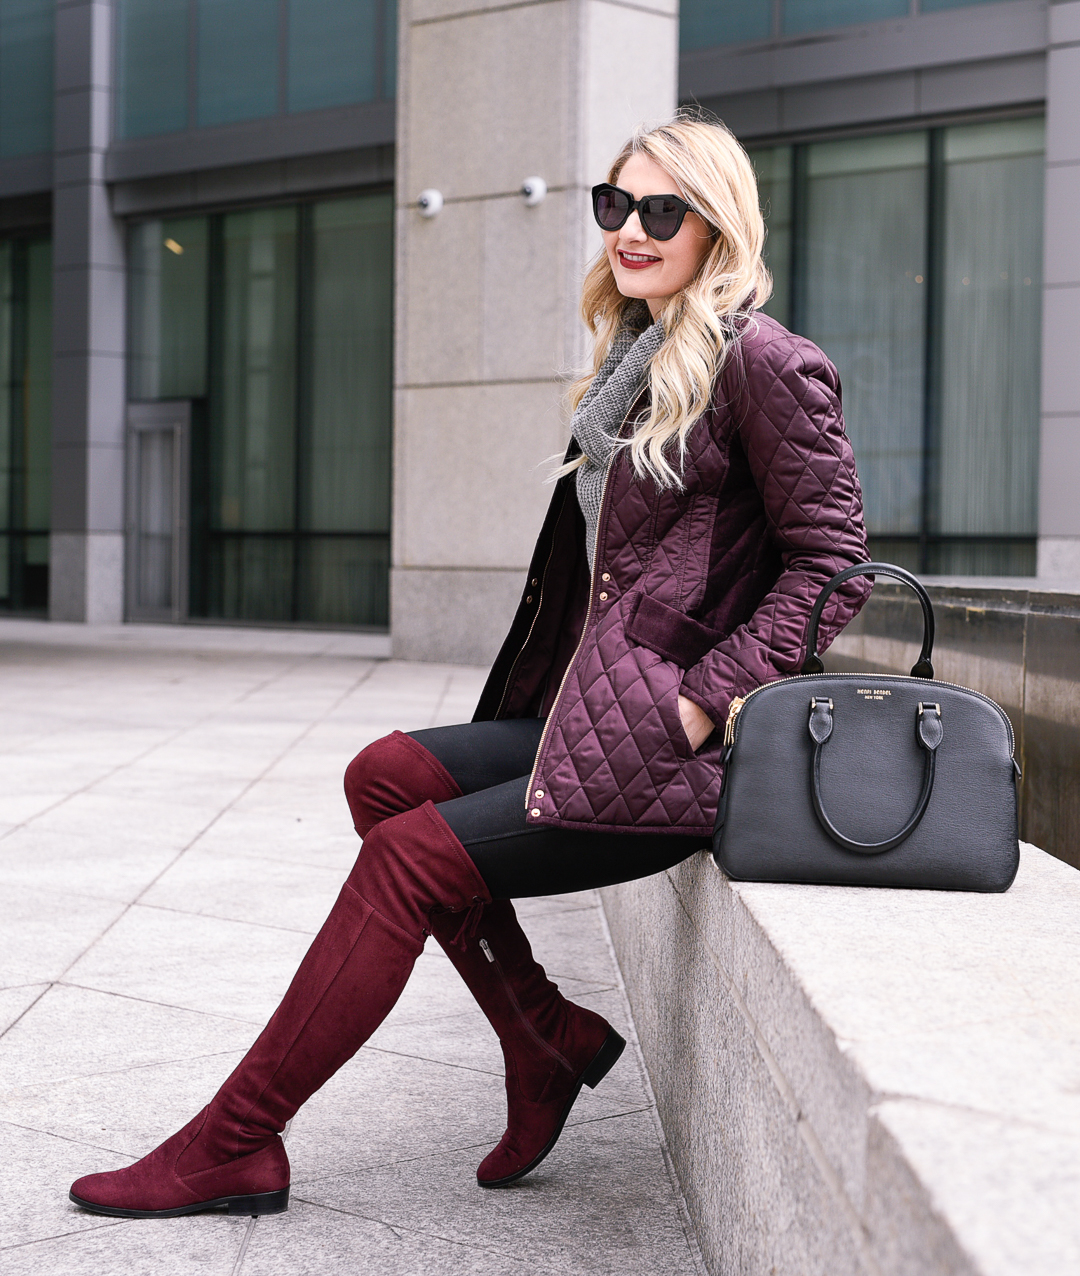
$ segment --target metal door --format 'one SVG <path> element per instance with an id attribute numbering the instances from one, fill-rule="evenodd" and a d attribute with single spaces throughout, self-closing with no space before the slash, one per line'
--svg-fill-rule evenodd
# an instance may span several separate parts
<path id="1" fill-rule="evenodd" d="M 191 404 L 188 400 L 128 404 L 127 455 L 127 535 L 126 574 L 127 616 L 129 620 L 178 622 L 187 615 L 188 494 Z"/>

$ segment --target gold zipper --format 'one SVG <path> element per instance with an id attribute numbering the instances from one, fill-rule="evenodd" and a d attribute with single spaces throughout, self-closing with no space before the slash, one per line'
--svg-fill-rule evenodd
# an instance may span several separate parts
<path id="1" fill-rule="evenodd" d="M 746 697 L 737 697 L 731 703 L 725 728 L 724 743 L 733 747 L 738 716 L 747 702 L 765 689 L 789 682 L 826 677 L 837 679 L 860 681 L 893 679 L 911 681 L 913 675 L 862 672 L 852 673 L 838 672 L 838 673 L 794 675 L 764 683 L 750 691 Z M 984 701 L 998 711 L 1006 726 L 1011 755 L 1015 753 L 1015 737 L 1011 721 L 1000 705 L 984 694 L 972 688 L 935 678 L 931 680 L 915 679 L 920 682 L 924 681 L 962 691 Z"/>
<path id="2" fill-rule="evenodd" d="M 540 1034 L 525 1013 L 515 993 L 512 985 L 485 938 L 480 938 L 479 945 L 489 963 L 494 964 L 508 998 L 520 1021 L 527 1032 L 541 1048 L 571 1074 L 575 1071 L 574 1067 L 561 1052 Z"/>
<path id="3" fill-rule="evenodd" d="M 600 557 L 599 534 L 602 526 L 611 484 L 611 477 L 615 456 L 614 452 L 607 467 L 602 498 L 597 520 L 597 542 L 594 547 L 593 564 L 590 573 L 590 585 L 588 609 L 579 640 L 570 661 L 567 666 L 548 714 L 534 761 L 526 794 L 526 811 L 531 805 L 538 763 L 546 743 L 551 723 L 555 715 L 555 711 L 568 678 L 583 644 L 587 633 L 593 610 L 596 565 Z"/>
<path id="4" fill-rule="evenodd" d="M 735 722 L 738 715 L 746 701 L 747 697 L 734 697 L 730 703 L 723 736 L 723 744 L 726 748 L 734 743 Z"/>

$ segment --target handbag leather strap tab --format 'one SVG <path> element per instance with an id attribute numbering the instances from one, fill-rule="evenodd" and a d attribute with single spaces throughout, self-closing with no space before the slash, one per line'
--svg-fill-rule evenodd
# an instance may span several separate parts
<path id="1" fill-rule="evenodd" d="M 838 830 L 825 810 L 821 787 L 821 761 L 822 749 L 832 735 L 834 708 L 832 699 L 815 696 L 810 703 L 809 732 L 814 742 L 811 764 L 811 788 L 814 809 L 822 828 L 835 843 L 846 850 L 865 855 L 879 854 L 892 849 L 905 841 L 918 826 L 926 812 L 933 791 L 936 767 L 936 752 L 943 739 L 944 731 L 940 706 L 935 703 L 918 703 L 915 720 L 916 737 L 925 754 L 922 786 L 914 811 L 900 831 L 891 837 L 877 843 L 861 843 L 848 838 Z"/>

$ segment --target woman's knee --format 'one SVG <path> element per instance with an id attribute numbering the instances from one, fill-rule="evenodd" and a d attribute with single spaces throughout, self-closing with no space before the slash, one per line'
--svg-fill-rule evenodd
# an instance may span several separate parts
<path id="1" fill-rule="evenodd" d="M 356 830 L 362 838 L 378 823 L 408 808 L 402 805 L 400 789 L 394 782 L 394 775 L 400 764 L 400 747 L 394 738 L 402 733 L 396 732 L 370 744 L 354 757 L 346 769 L 344 777 L 344 790 Z"/>
<path id="2" fill-rule="evenodd" d="M 344 780 L 345 793 L 357 832 L 363 837 L 377 824 L 393 816 L 419 807 L 426 801 L 440 802 L 459 795 L 460 791 L 453 780 L 433 755 L 410 736 L 399 730 L 370 744 L 356 756 L 346 769 Z"/>

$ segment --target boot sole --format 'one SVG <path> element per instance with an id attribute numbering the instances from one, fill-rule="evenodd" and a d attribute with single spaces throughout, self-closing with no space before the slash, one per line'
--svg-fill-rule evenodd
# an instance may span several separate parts
<path id="1" fill-rule="evenodd" d="M 583 1072 L 567 1101 L 554 1132 L 548 1142 L 532 1161 L 512 1174 L 496 1180 L 484 1180 L 477 1178 L 478 1184 L 485 1188 L 500 1188 L 509 1186 L 527 1175 L 548 1156 L 560 1137 L 566 1121 L 583 1085 L 594 1088 L 601 1082 L 621 1056 L 627 1043 L 614 1029 L 610 1029 L 602 1046 Z"/>
<path id="2" fill-rule="evenodd" d="M 231 1216 L 245 1216 L 256 1217 L 284 1212 L 288 1209 L 289 1187 L 279 1191 L 241 1196 L 227 1196 L 171 1209 L 155 1210 L 138 1210 L 102 1205 L 80 1198 L 73 1192 L 69 1192 L 69 1199 L 82 1208 L 94 1213 L 123 1218 L 169 1218 L 190 1215 L 219 1209 Z"/>

